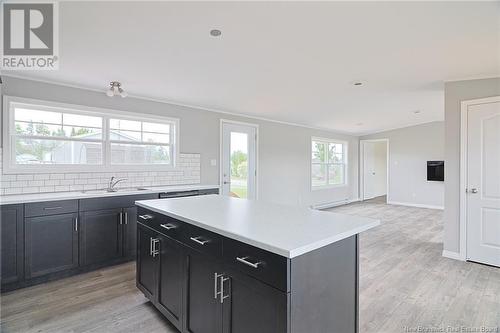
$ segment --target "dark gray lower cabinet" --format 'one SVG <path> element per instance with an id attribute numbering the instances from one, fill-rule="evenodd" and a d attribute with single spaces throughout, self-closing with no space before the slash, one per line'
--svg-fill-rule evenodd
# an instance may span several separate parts
<path id="1" fill-rule="evenodd" d="M 137 207 L 131 207 L 123 209 L 123 249 L 124 257 L 131 258 L 135 259 L 136 254 L 137 240 L 136 241 L 137 233 Z"/>
<path id="2" fill-rule="evenodd" d="M 139 224 L 137 230 L 137 269 L 136 282 L 137 286 L 155 305 L 165 317 L 180 330 L 182 329 L 184 269 L 184 257 L 182 249 L 178 243 L 163 236 L 150 229 Z"/>
<path id="3" fill-rule="evenodd" d="M 287 293 L 278 290 L 248 276 L 234 271 L 227 271 L 225 276 L 224 287 L 224 294 L 227 298 L 223 300 L 223 332 L 226 333 L 286 333 L 287 325 Z"/>
<path id="4" fill-rule="evenodd" d="M 73 268 L 78 267 L 78 226 L 76 213 L 71 213 L 67 214 L 63 214 L 44 216 L 25 218 L 25 244 L 26 254 L 25 261 L 25 270 L 26 278 L 32 278 Z"/>
<path id="5" fill-rule="evenodd" d="M 6 205 L 4 206 L 0 206 L 1 215 L 0 216 L 0 240 L 1 244 L 0 249 L 1 253 L 0 258 L 0 274 L 1 283 L 4 284 L 18 282 L 24 278 L 24 232 L 23 209 L 23 205 Z"/>
<path id="6" fill-rule="evenodd" d="M 138 225 L 137 232 L 137 257 L 136 280 L 137 287 L 151 300 L 154 301 L 157 288 L 156 282 L 157 280 L 157 257 L 152 255 L 152 240 L 156 237 L 157 233 L 149 229 L 149 228 Z"/>
<path id="7" fill-rule="evenodd" d="M 123 217 L 121 209 L 108 209 L 110 210 L 89 211 L 80 213 L 80 259 L 81 265 L 91 265 L 114 260 L 122 257 L 122 233 Z"/>
<path id="8" fill-rule="evenodd" d="M 177 327 L 181 329 L 182 325 L 183 301 L 183 295 L 184 257 L 181 245 L 165 236 L 158 235 L 159 243 L 156 248 L 159 252 L 158 263 L 158 287 L 156 300 L 158 309 Z"/>
<path id="9" fill-rule="evenodd" d="M 196 333 L 218 333 L 222 332 L 222 307 L 218 293 L 221 270 L 219 265 L 212 259 L 193 250 L 188 250 L 187 255 L 186 288 L 186 302 L 185 311 L 186 315 L 185 326 L 185 332 Z"/>

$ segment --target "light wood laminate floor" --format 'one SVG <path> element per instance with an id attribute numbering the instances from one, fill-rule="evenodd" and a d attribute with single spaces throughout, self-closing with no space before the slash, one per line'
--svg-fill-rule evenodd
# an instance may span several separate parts
<path id="1" fill-rule="evenodd" d="M 364 203 L 357 203 L 335 208 L 331 211 L 382 219 L 382 225 L 362 234 L 360 240 L 361 257 L 360 298 L 360 332 L 409 332 L 405 328 L 431 327 L 440 328 L 464 326 L 469 327 L 500 327 L 500 269 L 478 264 L 460 262 L 442 257 L 442 211 L 389 205 L 382 200 L 375 199 Z M 1 332 L 100 332 L 104 333 L 121 332 L 177 332 L 151 305 L 135 287 L 135 264 L 130 263 L 4 294 L 1 298 Z"/>

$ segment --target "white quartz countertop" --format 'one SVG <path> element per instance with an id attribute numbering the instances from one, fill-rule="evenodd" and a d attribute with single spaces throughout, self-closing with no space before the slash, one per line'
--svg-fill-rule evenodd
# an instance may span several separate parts
<path id="1" fill-rule="evenodd" d="M 141 190 L 135 189 L 120 189 L 116 192 L 107 192 L 103 190 L 80 191 L 68 192 L 40 193 L 30 194 L 8 195 L 0 196 L 0 205 L 15 204 L 38 202 L 62 200 L 79 199 L 116 196 L 135 195 L 142 194 L 184 191 L 199 190 L 219 188 L 219 185 L 180 185 L 178 186 L 169 186 L 145 187 Z"/>
<path id="2" fill-rule="evenodd" d="M 372 228 L 380 224 L 379 220 L 316 210 L 302 207 L 281 205 L 258 201 L 248 200 L 216 195 L 205 195 L 205 196 L 152 200 L 136 201 L 137 205 L 151 210 L 203 228 L 241 242 L 290 258 L 295 257 L 341 240 Z"/>

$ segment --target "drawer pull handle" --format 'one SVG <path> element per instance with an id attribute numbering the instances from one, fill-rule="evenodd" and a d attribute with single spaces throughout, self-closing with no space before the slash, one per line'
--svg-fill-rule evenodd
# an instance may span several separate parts
<path id="1" fill-rule="evenodd" d="M 58 207 L 45 207 L 42 209 L 47 210 L 54 210 L 61 209 L 64 207 L 60 206 L 56 206 Z"/>
<path id="2" fill-rule="evenodd" d="M 140 218 L 144 220 L 148 220 L 153 219 L 153 216 L 148 214 L 144 214 L 146 215 L 139 215 Z"/>
<path id="3" fill-rule="evenodd" d="M 191 240 L 201 245 L 204 245 L 210 241 L 208 240 L 200 240 L 201 236 L 196 236 L 198 237 L 190 237 L 190 241 Z"/>
<path id="4" fill-rule="evenodd" d="M 178 227 L 172 224 L 160 224 L 160 228 L 161 227 L 167 230 L 175 229 Z"/>
<path id="5" fill-rule="evenodd" d="M 236 257 L 236 260 L 244 264 L 253 268 L 254 268 L 258 269 L 260 264 L 261 266 L 262 262 L 259 262 L 253 263 L 247 260 L 249 257 L 247 256 L 245 257 Z"/>

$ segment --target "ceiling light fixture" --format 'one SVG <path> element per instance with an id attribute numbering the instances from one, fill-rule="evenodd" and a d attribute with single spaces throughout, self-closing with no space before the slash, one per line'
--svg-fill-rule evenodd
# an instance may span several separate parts
<path id="1" fill-rule="evenodd" d="M 106 95 L 109 97 L 120 96 L 123 98 L 128 96 L 128 95 L 121 87 L 121 83 L 117 81 L 113 81 L 111 82 L 110 83 L 110 88 L 106 91 Z"/>
<path id="2" fill-rule="evenodd" d="M 216 29 L 212 29 L 211 31 L 210 29 L 210 35 L 214 37 L 218 37 L 221 36 L 222 33 L 221 30 Z"/>

